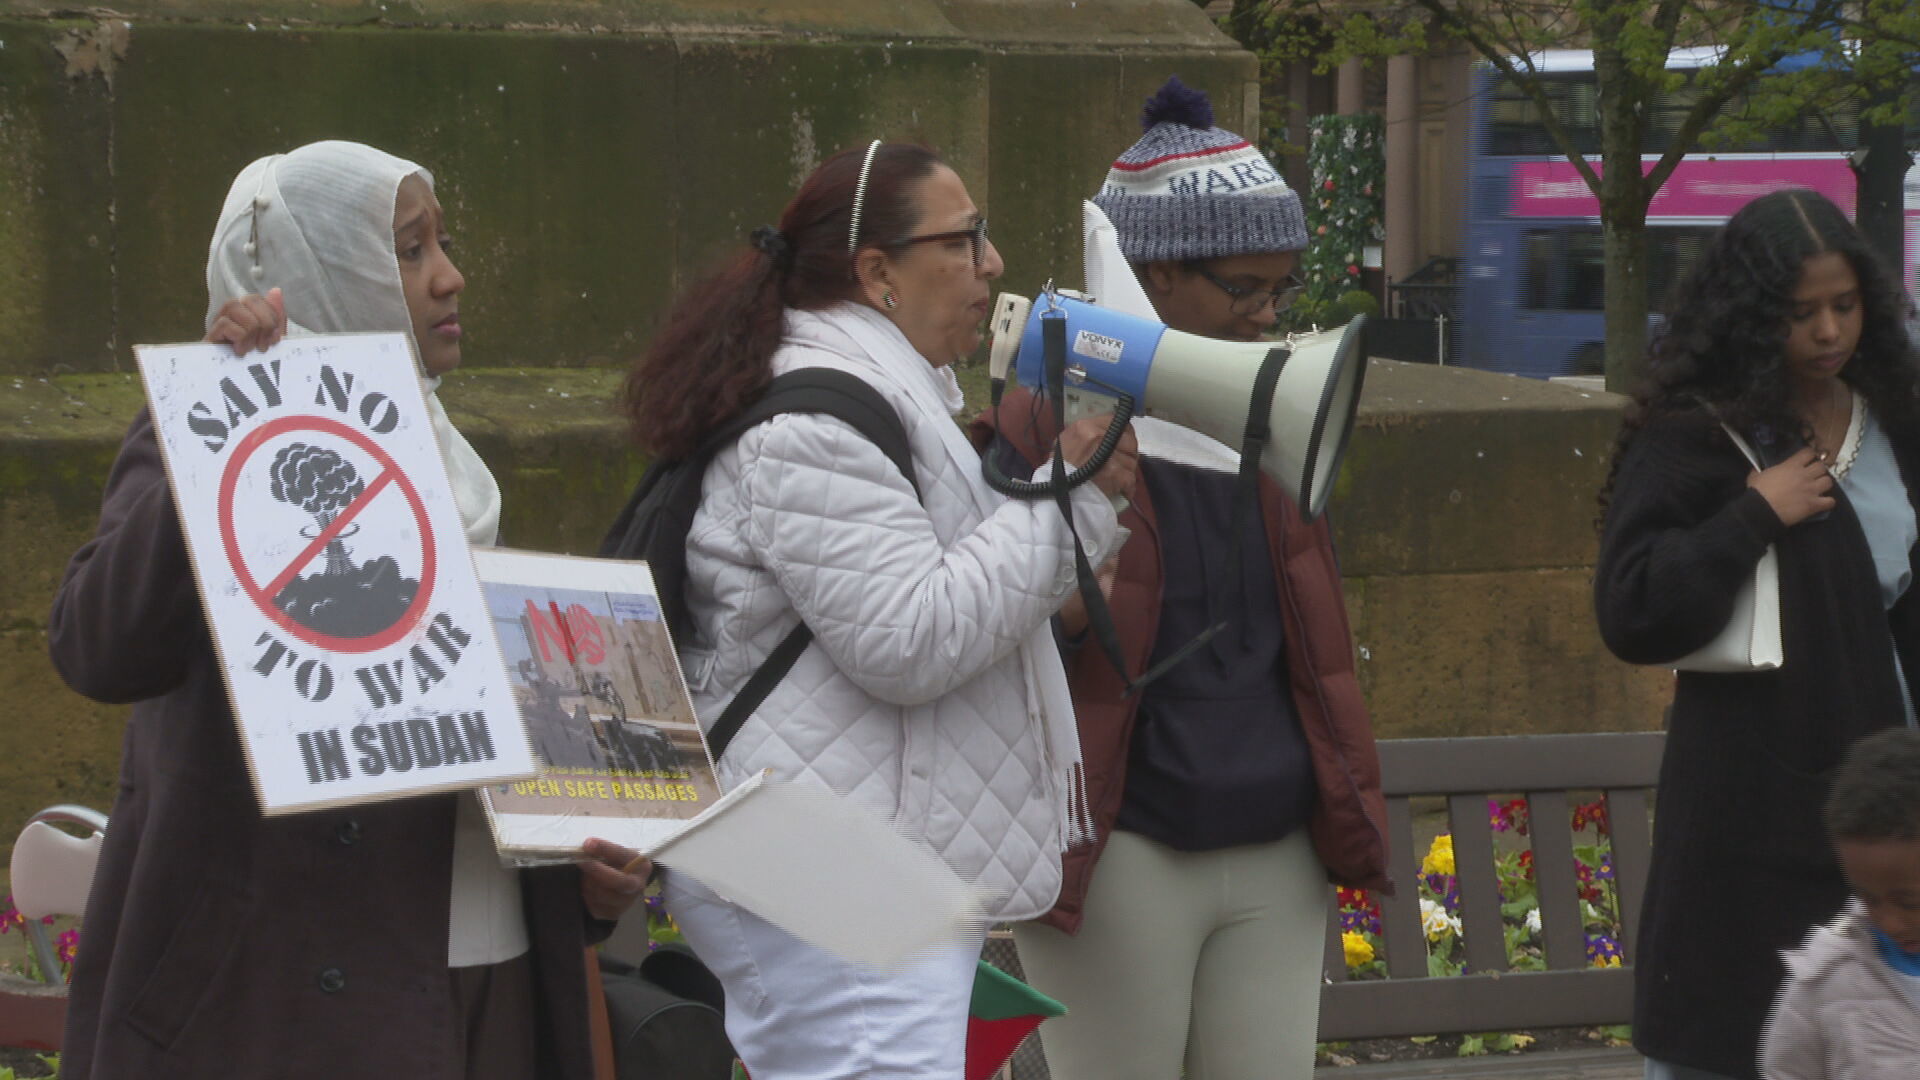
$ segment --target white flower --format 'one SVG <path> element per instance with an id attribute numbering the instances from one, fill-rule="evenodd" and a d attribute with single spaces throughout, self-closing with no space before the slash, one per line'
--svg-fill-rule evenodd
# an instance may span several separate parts
<path id="1" fill-rule="evenodd" d="M 1541 933 L 1542 927 L 1540 910 L 1536 907 L 1528 911 L 1524 921 L 1525 928 L 1530 932 L 1537 935 Z"/>
<path id="2" fill-rule="evenodd" d="M 1429 940 L 1437 941 L 1448 934 L 1460 934 L 1462 927 L 1459 918 L 1451 914 L 1440 904 L 1423 896 L 1420 900 L 1421 925 Z"/>

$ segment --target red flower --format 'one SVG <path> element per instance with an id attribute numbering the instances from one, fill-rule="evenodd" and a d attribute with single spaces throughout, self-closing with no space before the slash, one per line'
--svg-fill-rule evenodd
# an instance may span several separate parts
<path id="1" fill-rule="evenodd" d="M 1531 849 L 1521 851 L 1518 862 L 1526 880 L 1532 880 L 1534 876 L 1533 859 L 1533 853 Z"/>
<path id="2" fill-rule="evenodd" d="M 1360 272 L 1360 268 L 1356 265 L 1350 263 L 1347 267 L 1347 273 L 1351 276 L 1358 276 Z"/>
<path id="3" fill-rule="evenodd" d="M 1597 800 L 1593 803 L 1576 805 L 1572 815 L 1572 827 L 1574 831 L 1580 831 L 1590 824 L 1603 836 L 1608 835 L 1609 827 L 1607 808 L 1604 800 Z"/>
<path id="4" fill-rule="evenodd" d="M 1333 180 L 1330 178 L 1323 183 L 1323 189 L 1327 191 L 1331 191 L 1335 190 L 1335 186 Z"/>
<path id="5" fill-rule="evenodd" d="M 1505 804 L 1504 812 L 1512 824 L 1513 829 L 1522 835 L 1529 835 L 1530 827 L 1529 806 L 1524 799 L 1513 799 Z"/>

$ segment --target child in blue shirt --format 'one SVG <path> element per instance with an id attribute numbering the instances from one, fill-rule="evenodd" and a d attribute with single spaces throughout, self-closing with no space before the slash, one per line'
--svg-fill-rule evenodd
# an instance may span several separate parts
<path id="1" fill-rule="evenodd" d="M 1765 1080 L 1870 1080 L 1920 1077 L 1920 731 L 1907 728 L 1884 731 L 1854 745 L 1838 773 L 1826 809 L 1837 856 L 1855 899 L 1835 922 L 1814 930 L 1804 947 L 1785 956 L 1789 973 L 1763 1036 L 1760 1065 Z"/>

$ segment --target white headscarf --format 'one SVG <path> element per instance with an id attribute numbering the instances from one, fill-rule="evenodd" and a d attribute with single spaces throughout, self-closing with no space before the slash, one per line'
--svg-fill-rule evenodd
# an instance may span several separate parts
<path id="1" fill-rule="evenodd" d="M 418 175 L 432 188 L 433 175 L 421 166 L 358 143 L 325 140 L 252 162 L 235 177 L 210 245 L 207 270 L 209 328 L 226 302 L 247 295 L 282 288 L 291 334 L 343 332 L 401 332 L 412 342 L 428 412 L 470 543 L 490 545 L 496 542 L 501 500 L 498 486 L 485 464 L 451 422 L 436 395 L 439 379 L 418 368 L 418 342 L 414 342 L 394 245 L 393 214 L 399 186 L 407 176 Z"/>

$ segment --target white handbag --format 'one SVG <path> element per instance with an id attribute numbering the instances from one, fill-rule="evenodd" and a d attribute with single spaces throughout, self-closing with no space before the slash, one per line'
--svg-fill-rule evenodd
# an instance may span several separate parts
<path id="1" fill-rule="evenodd" d="M 1777 546 L 1769 545 L 1757 564 L 1752 578 L 1737 591 L 1728 623 L 1709 644 L 1669 665 L 1676 670 L 1712 673 L 1734 673 L 1771 670 L 1782 667 L 1783 661 Z M 1723 424 L 1724 430 L 1757 471 L 1763 468 L 1752 448 L 1737 432 Z"/>

